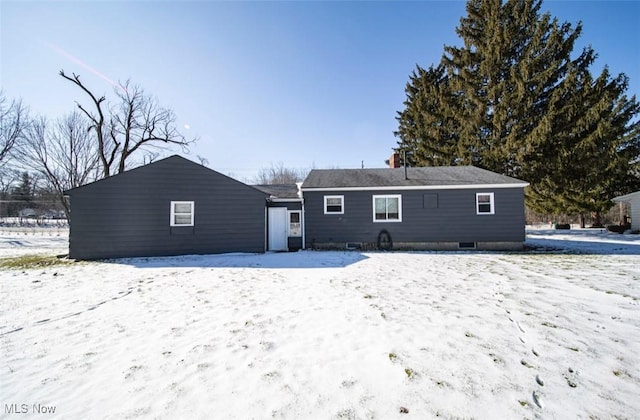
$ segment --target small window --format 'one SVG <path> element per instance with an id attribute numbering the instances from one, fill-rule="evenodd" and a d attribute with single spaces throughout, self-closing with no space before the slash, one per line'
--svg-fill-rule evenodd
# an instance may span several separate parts
<path id="1" fill-rule="evenodd" d="M 324 196 L 324 214 L 344 214 L 344 196 Z"/>
<path id="2" fill-rule="evenodd" d="M 289 211 L 288 213 L 289 221 L 288 236 L 293 237 L 301 237 L 301 211 Z"/>
<path id="3" fill-rule="evenodd" d="M 171 201 L 171 211 L 170 226 L 194 226 L 194 201 Z"/>
<path id="4" fill-rule="evenodd" d="M 402 201 L 400 195 L 373 195 L 373 222 L 402 222 Z"/>
<path id="5" fill-rule="evenodd" d="M 478 215 L 487 214 L 494 214 L 494 193 L 476 193 L 476 209 Z"/>

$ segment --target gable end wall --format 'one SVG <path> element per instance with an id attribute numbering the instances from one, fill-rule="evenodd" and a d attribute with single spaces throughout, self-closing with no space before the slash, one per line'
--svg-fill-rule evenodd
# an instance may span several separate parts
<path id="1" fill-rule="evenodd" d="M 119 175 L 70 192 L 72 213 L 70 225 L 69 258 L 82 259 L 220 253 L 227 252 L 264 252 L 265 218 L 265 194 L 232 179 L 186 160 L 168 160 Z M 170 227 L 170 205 L 171 201 L 195 201 L 194 227 Z"/>

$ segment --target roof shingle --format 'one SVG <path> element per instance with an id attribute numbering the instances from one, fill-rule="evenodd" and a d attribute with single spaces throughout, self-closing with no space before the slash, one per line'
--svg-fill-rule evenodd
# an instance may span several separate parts
<path id="1" fill-rule="evenodd" d="M 302 189 L 359 188 L 390 187 L 432 187 L 488 185 L 510 185 L 523 187 L 529 184 L 524 181 L 472 166 L 450 166 L 446 167 L 415 167 L 407 168 L 407 176 L 405 180 L 405 168 L 355 169 L 342 169 L 312 170 L 302 184 Z"/>

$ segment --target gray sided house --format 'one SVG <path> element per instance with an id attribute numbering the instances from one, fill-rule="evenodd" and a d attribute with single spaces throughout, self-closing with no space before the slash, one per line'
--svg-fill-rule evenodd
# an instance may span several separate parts
<path id="1" fill-rule="evenodd" d="M 255 185 L 254 187 L 264 192 L 270 196 L 267 199 L 267 219 L 268 223 L 267 232 L 267 249 L 270 251 L 296 251 L 304 248 L 304 204 L 300 189 L 298 184 L 285 184 L 281 185 Z"/>
<path id="2" fill-rule="evenodd" d="M 524 189 L 528 184 L 523 181 L 471 166 L 452 167 L 402 168 L 327 170 L 312 170 L 302 185 L 305 210 L 305 240 L 307 248 L 451 249 L 517 250 L 523 247 L 525 236 Z"/>
<path id="3" fill-rule="evenodd" d="M 629 203 L 630 208 L 631 228 L 632 232 L 636 232 L 640 231 L 640 190 L 626 195 L 615 197 L 612 201 L 619 203 Z"/>
<path id="4" fill-rule="evenodd" d="M 69 240 L 69 257 L 75 259 L 88 259 L 238 252 L 265 252 L 266 215 L 265 204 L 268 194 L 200 165 L 178 156 L 174 156 L 65 192 L 70 197 L 71 213 Z"/>

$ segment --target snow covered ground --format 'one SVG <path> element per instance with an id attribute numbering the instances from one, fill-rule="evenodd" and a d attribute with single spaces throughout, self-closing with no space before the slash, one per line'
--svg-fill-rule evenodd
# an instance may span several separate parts
<path id="1" fill-rule="evenodd" d="M 356 252 L 313 252 L 144 258 L 62 265 L 36 269 L 1 269 L 0 278 L 0 416 L 7 418 L 240 418 L 398 419 L 459 418 L 637 418 L 640 406 L 640 235 L 614 235 L 596 230 L 560 231 L 533 229 L 528 231 L 528 251 L 520 253 Z M 5 233 L 0 239 L 0 256 L 64 252 L 66 236 Z"/>

